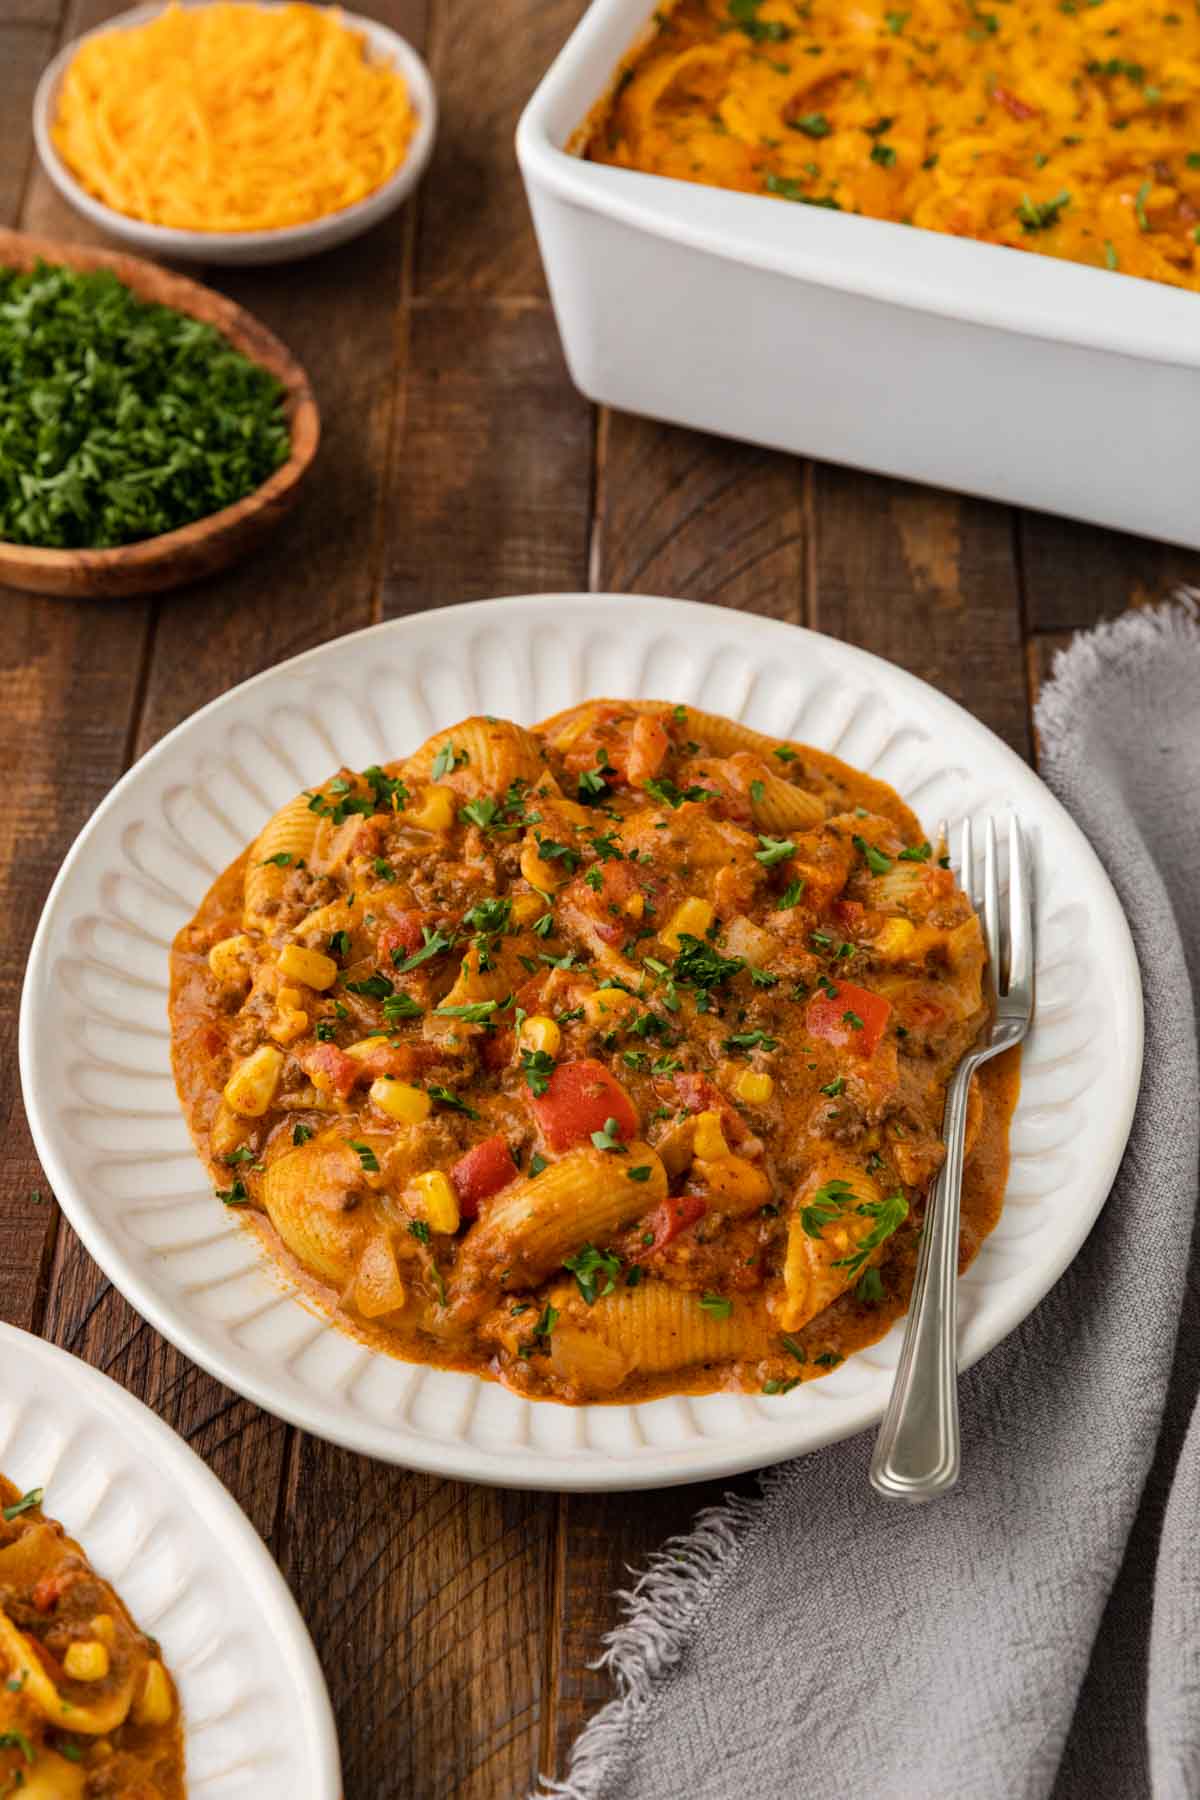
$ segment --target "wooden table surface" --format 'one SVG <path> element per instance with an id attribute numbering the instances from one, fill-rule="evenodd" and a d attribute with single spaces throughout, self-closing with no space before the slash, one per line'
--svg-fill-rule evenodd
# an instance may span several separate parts
<path id="1" fill-rule="evenodd" d="M 0 992 L 8 1028 L 0 1045 L 0 1316 L 63 1346 L 121 1381 L 179 1431 L 227 1484 L 274 1551 L 311 1627 L 338 1714 L 348 1800 L 506 1800 L 563 1763 L 578 1726 L 609 1693 L 607 1677 L 586 1668 L 618 1615 L 612 1594 L 649 1552 L 728 1486 L 752 1492 L 755 1480 L 626 1496 L 529 1495 L 460 1485 L 381 1466 L 283 1426 L 190 1365 L 133 1312 L 95 1266 L 59 1214 L 33 1154 L 19 1098 L 14 1020 L 29 943 L 50 882 L 73 837 L 124 769 L 180 719 L 242 679 L 306 648 L 374 621 L 493 594 L 586 588 L 689 597 L 809 625 L 887 656 L 958 699 L 1023 755 L 1033 754 L 1030 708 L 1053 648 L 1067 632 L 1200 577 L 1198 555 L 991 504 L 741 446 L 590 407 L 566 373 L 512 152 L 518 110 L 581 12 L 584 0 L 381 0 L 369 9 L 425 50 L 444 104 L 440 142 L 417 201 L 365 239 L 306 264 L 203 276 L 261 316 L 307 365 L 324 415 L 318 469 L 297 511 L 259 558 L 228 575 L 159 601 L 78 604 L 0 593 L 0 758 L 8 774 L 0 794 Z M 77 240 L 96 236 L 60 202 L 35 164 L 29 122 L 35 81 L 57 46 L 119 9 L 101 0 L 0 0 L 0 223 Z"/>

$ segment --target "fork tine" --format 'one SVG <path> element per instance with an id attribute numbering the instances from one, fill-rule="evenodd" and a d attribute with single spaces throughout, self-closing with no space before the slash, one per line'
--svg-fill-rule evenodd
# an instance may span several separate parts
<path id="1" fill-rule="evenodd" d="M 1020 824 L 1015 814 L 1011 814 L 1009 824 L 1009 976 L 1006 997 L 1028 1015 L 1032 1010 L 1034 993 L 1034 936 L 1031 873 Z"/>
<path id="2" fill-rule="evenodd" d="M 970 898 L 973 906 L 979 911 L 979 896 L 975 879 L 973 838 L 971 820 L 969 816 L 963 819 L 960 829 L 959 867 L 958 873 L 960 885 Z"/>
<path id="3" fill-rule="evenodd" d="M 993 817 L 988 816 L 985 833 L 983 883 L 983 925 L 992 982 L 997 994 L 1004 992 L 1003 949 L 1002 940 L 996 833 Z"/>

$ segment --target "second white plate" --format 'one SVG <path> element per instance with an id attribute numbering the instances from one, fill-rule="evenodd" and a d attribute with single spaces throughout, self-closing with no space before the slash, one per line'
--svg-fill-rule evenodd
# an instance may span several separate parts
<path id="1" fill-rule="evenodd" d="M 215 1201 L 175 1102 L 166 1014 L 169 944 L 213 880 L 279 805 L 344 762 L 358 768 L 408 751 L 434 729 L 480 711 L 531 722 L 590 695 L 669 698 L 723 712 L 776 735 L 806 740 L 893 784 L 926 822 L 1016 808 L 1034 853 L 1039 934 L 1037 1025 L 1026 1049 L 1005 1214 L 961 1284 L 961 1358 L 965 1367 L 995 1345 L 1031 1311 L 1078 1251 L 1105 1200 L 1129 1132 L 1143 1055 L 1140 983 L 1128 925 L 1088 842 L 1036 776 L 987 729 L 932 688 L 859 649 L 774 621 L 676 601 L 583 594 L 509 598 L 423 614 L 334 641 L 240 686 L 183 723 L 128 773 L 85 827 L 52 888 L 33 948 L 21 1010 L 21 1063 L 26 1105 L 47 1175 L 85 1245 L 130 1302 L 184 1353 L 266 1409 L 349 1449 L 450 1476 L 534 1488 L 633 1488 L 691 1481 L 769 1463 L 851 1435 L 881 1417 L 899 1351 L 901 1328 L 827 1377 L 780 1397 L 724 1394 L 576 1408 L 528 1401 L 478 1377 L 406 1364 L 366 1348 L 318 1317 L 263 1263 L 254 1240 Z"/>
<path id="2" fill-rule="evenodd" d="M 98 1572 L 112 1582 L 140 1627 L 156 1636 L 178 1685 L 184 1717 L 187 1790 L 191 1800 L 338 1800 L 342 1790 L 332 1712 L 319 1666 L 302 1619 L 270 1554 L 225 1489 L 184 1442 L 139 1402 L 98 1371 L 49 1344 L 0 1322 L 0 1470 L 23 1491 L 45 1487 L 44 1511 L 79 1539 Z"/>

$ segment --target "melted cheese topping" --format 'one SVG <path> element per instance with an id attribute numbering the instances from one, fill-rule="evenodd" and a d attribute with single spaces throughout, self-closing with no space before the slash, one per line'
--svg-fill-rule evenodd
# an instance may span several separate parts
<path id="1" fill-rule="evenodd" d="M 626 62 L 610 98 L 586 128 L 585 154 L 596 161 L 883 219 L 1055 256 L 1192 289 L 1200 288 L 1200 9 L 1176 0 L 910 0 L 902 10 L 891 0 L 682 0 Z"/>
<path id="2" fill-rule="evenodd" d="M 371 60 L 363 35 L 343 26 L 338 10 L 299 4 L 268 8 L 221 2 L 186 11 L 175 5 L 144 26 L 105 33 L 84 42 L 65 73 L 53 135 L 56 147 L 76 177 L 94 197 L 123 214 L 162 226 L 203 231 L 248 231 L 293 226 L 344 209 L 378 189 L 403 162 L 416 124 L 406 87 L 394 68 Z"/>

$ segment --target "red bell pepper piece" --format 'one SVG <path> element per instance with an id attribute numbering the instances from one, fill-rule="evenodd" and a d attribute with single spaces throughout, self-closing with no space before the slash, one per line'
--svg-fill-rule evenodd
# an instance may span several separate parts
<path id="1" fill-rule="evenodd" d="M 665 1199 L 651 1216 L 648 1227 L 653 1233 L 653 1242 L 637 1253 L 633 1260 L 639 1260 L 665 1247 L 685 1230 L 697 1222 L 707 1212 L 707 1203 L 701 1196 L 685 1194 Z"/>
<path id="2" fill-rule="evenodd" d="M 604 1065 L 592 1059 L 583 1059 L 557 1065 L 544 1095 L 530 1098 L 530 1107 L 549 1147 L 557 1153 L 589 1141 L 594 1132 L 602 1132 L 610 1118 L 615 1120 L 617 1136 L 625 1143 L 636 1134 L 638 1123 L 637 1111 L 625 1090 Z"/>
<path id="3" fill-rule="evenodd" d="M 809 1001 L 806 1013 L 807 1029 L 812 1036 L 822 1038 L 839 1048 L 849 1048 L 864 1057 L 871 1057 L 880 1042 L 892 1009 L 887 999 L 849 982 L 841 981 L 819 992 Z"/>
<path id="4" fill-rule="evenodd" d="M 472 1219 L 478 1216 L 479 1202 L 496 1193 L 516 1179 L 519 1173 L 507 1141 L 502 1133 L 497 1133 L 472 1147 L 450 1169 L 450 1178 L 457 1194 L 462 1217 Z"/>
<path id="5" fill-rule="evenodd" d="M 331 1090 L 341 1098 L 346 1098 L 358 1079 L 366 1072 L 360 1063 L 344 1054 L 338 1046 L 330 1043 L 317 1042 L 299 1057 L 301 1064 L 317 1086 Z"/>
<path id="6" fill-rule="evenodd" d="M 394 962 L 393 951 L 399 951 L 401 961 L 422 947 L 423 937 L 421 925 L 422 915 L 419 910 L 412 909 L 395 914 L 392 921 L 380 932 L 378 940 L 378 954 L 380 963 L 386 968 Z"/>

